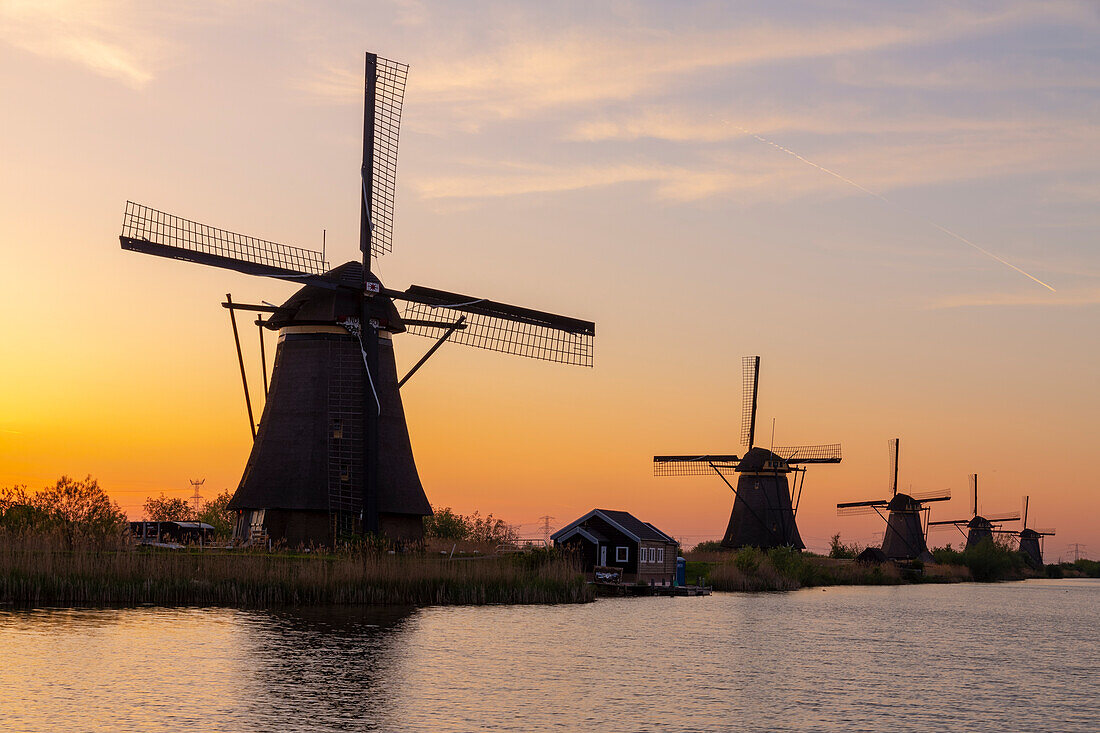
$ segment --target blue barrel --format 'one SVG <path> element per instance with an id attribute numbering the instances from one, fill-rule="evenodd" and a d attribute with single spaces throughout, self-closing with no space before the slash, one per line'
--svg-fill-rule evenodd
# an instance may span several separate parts
<path id="1" fill-rule="evenodd" d="M 686 585 L 686 560 L 682 557 L 677 557 L 676 562 L 676 573 L 675 577 L 676 581 L 676 585 L 681 587 Z"/>

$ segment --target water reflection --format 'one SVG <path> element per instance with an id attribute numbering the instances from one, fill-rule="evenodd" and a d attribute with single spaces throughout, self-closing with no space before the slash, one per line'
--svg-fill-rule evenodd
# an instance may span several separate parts
<path id="1" fill-rule="evenodd" d="M 245 720 L 283 728 L 289 720 L 311 730 L 393 730 L 393 704 L 398 695 L 394 689 L 403 676 L 401 668 L 404 656 L 403 627 L 416 610 L 411 608 L 324 607 L 251 614 L 246 623 L 247 633 L 242 636 L 242 656 L 255 661 L 251 674 L 242 676 L 239 703 Z"/>
<path id="2" fill-rule="evenodd" d="M 1034 581 L 1022 584 L 820 589 L 781 594 L 723 594 L 697 599 L 616 599 L 580 606 L 399 609 L 315 608 L 267 612 L 218 609 L 167 609 L 0 611 L 0 730 L 365 731 L 573 730 L 626 731 L 762 730 L 811 731 L 963 729 L 1093 731 L 1100 729 L 1100 627 L 1095 623 L 1100 581 Z"/>

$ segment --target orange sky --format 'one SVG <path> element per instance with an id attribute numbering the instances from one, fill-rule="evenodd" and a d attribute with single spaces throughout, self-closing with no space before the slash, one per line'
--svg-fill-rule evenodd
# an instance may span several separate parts
<path id="1" fill-rule="evenodd" d="M 662 3 L 630 3 L 553 13 L 539 4 L 380 3 L 356 14 L 295 3 L 232 2 L 153 10 L 125 1 L 0 4 L 0 305 L 5 313 L 0 371 L 0 485 L 41 486 L 63 474 L 92 474 L 134 516 L 146 494 L 190 494 L 189 478 L 206 477 L 206 493 L 236 487 L 250 442 L 224 299 L 279 302 L 294 286 L 120 251 L 117 238 L 126 199 L 275 241 L 317 248 L 325 227 L 332 261 L 356 258 L 361 56 L 367 48 L 411 64 L 401 145 L 393 253 L 379 264 L 386 285 L 423 284 L 595 320 L 596 368 L 563 367 L 454 346 L 442 349 L 402 392 L 423 482 L 433 505 L 499 515 L 532 533 L 541 514 L 561 524 L 596 506 L 628 510 L 691 543 L 722 534 L 733 497 L 716 478 L 652 478 L 653 453 L 739 451 L 740 356 L 762 355 L 760 434 L 780 444 L 842 442 L 843 464 L 810 468 L 799 516 L 803 537 L 816 550 L 837 530 L 849 541 L 874 542 L 880 519 L 835 517 L 836 501 L 881 497 L 887 490 L 887 439 L 902 437 L 901 486 L 956 491 L 942 516 L 966 514 L 966 474 L 979 472 L 987 510 L 1013 509 L 1028 492 L 1034 525 L 1057 527 L 1047 555 L 1080 541 L 1100 552 L 1100 490 L 1088 469 L 1097 452 L 1100 285 L 1100 148 L 1097 121 L 1100 21 L 1088 3 L 1006 4 L 999 9 L 930 3 L 915 12 L 869 5 L 825 17 L 811 5 L 694 6 L 672 14 Z M 957 232 L 1056 287 L 1050 291 L 940 232 L 927 219 Z M 749 136 L 747 128 L 897 203 L 893 207 Z M 413 364 L 430 342 L 406 336 L 398 340 L 399 370 Z M 249 378 L 259 384 L 257 337 L 245 330 Z"/>

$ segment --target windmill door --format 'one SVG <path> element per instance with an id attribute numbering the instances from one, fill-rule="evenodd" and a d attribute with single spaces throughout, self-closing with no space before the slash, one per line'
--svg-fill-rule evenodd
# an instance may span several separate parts
<path id="1" fill-rule="evenodd" d="M 599 566 L 606 566 L 607 562 L 607 546 L 601 545 L 599 548 Z"/>

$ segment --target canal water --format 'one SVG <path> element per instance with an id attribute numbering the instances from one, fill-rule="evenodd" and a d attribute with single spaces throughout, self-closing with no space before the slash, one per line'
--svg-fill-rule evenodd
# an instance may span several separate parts
<path id="1" fill-rule="evenodd" d="M 1036 580 L 1023 583 L 809 589 L 790 593 L 721 594 L 700 598 L 607 599 L 581 606 L 516 606 L 397 609 L 316 608 L 269 611 L 165 608 L 0 610 L 0 731 L 561 731 L 1100 731 L 1100 580 Z"/>

